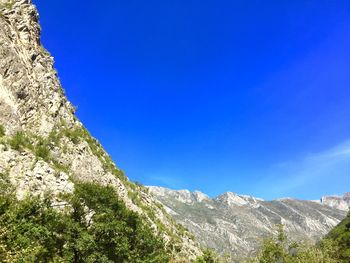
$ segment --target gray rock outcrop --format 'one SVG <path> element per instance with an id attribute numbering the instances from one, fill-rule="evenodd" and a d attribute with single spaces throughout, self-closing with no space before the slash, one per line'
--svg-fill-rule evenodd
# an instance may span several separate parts
<path id="1" fill-rule="evenodd" d="M 327 205 L 340 210 L 348 211 L 350 207 L 350 192 L 349 192 L 347 193 L 346 193 L 342 196 L 332 195 L 334 196 L 325 196 L 320 199 L 320 203 Z"/>

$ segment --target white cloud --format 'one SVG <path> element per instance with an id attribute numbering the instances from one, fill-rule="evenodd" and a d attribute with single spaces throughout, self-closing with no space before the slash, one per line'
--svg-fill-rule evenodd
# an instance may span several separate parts
<path id="1" fill-rule="evenodd" d="M 350 175 L 350 140 L 348 140 L 336 146 L 322 152 L 309 154 L 305 156 L 297 161 L 289 162 L 285 162 L 274 165 L 268 180 L 268 183 L 273 186 L 270 190 L 279 195 L 284 195 L 294 191 L 296 189 L 309 186 L 312 187 L 323 181 L 331 181 L 335 184 L 340 183 L 343 181 L 347 182 Z M 329 185 L 329 189 L 331 189 L 332 185 Z M 274 180 L 274 184 L 270 182 Z M 349 186 L 348 185 L 350 191 L 350 184 Z"/>

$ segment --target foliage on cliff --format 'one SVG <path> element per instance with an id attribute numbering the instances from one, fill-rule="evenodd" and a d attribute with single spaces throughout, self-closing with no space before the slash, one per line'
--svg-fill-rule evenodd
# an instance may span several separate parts
<path id="1" fill-rule="evenodd" d="M 77 183 L 74 193 L 62 197 L 65 202 L 54 204 L 49 197 L 43 200 L 33 197 L 29 197 L 21 201 L 15 199 L 6 175 L 1 174 L 0 217 L 0 257 L 3 262 L 136 262 L 148 262 L 161 263 L 170 261 L 161 238 L 155 236 L 153 232 L 144 222 L 140 216 L 126 208 L 123 202 L 119 201 L 113 188 L 87 183 Z"/>
<path id="2" fill-rule="evenodd" d="M 274 237 L 269 238 L 265 240 L 261 249 L 258 255 L 247 263 L 321 263 L 338 263 L 342 262 L 339 257 L 339 249 L 336 242 L 329 239 L 324 240 L 318 244 L 313 246 L 301 243 L 293 242 L 289 242 L 288 239 L 283 230 L 283 226 L 278 226 L 278 234 Z"/>
<path id="3" fill-rule="evenodd" d="M 339 250 L 338 249 L 339 256 L 343 263 L 344 262 L 350 262 L 350 211 L 348 215 L 338 226 L 337 226 L 328 234 L 326 238 L 332 240 L 333 240 L 338 244 Z"/>

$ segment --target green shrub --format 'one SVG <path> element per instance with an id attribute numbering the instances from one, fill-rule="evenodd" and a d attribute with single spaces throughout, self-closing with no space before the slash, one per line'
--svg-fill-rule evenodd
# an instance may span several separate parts
<path id="1" fill-rule="evenodd" d="M 63 132 L 64 135 L 71 140 L 74 144 L 78 144 L 84 136 L 84 130 L 80 128 L 77 128 L 73 129 L 65 129 Z"/>
<path id="2" fill-rule="evenodd" d="M 0 138 L 4 136 L 5 136 L 5 130 L 4 126 L 0 124 Z"/>
<path id="3" fill-rule="evenodd" d="M 48 141 L 53 144 L 57 146 L 59 146 L 60 140 L 62 136 L 61 136 L 57 130 L 57 129 L 54 128 L 50 133 L 48 137 Z"/>
<path id="4" fill-rule="evenodd" d="M 219 263 L 220 261 L 218 255 L 213 251 L 209 249 L 208 249 L 204 251 L 202 256 L 197 258 L 195 262 L 196 263 Z"/>
<path id="5" fill-rule="evenodd" d="M 24 132 L 18 132 L 11 138 L 10 138 L 8 142 L 9 144 L 12 149 L 20 151 L 27 147 L 32 148 L 32 146 L 28 138 Z"/>
<path id="6" fill-rule="evenodd" d="M 322 263 L 340 263 L 338 256 L 338 250 L 336 242 L 326 241 L 321 241 L 317 246 L 312 246 L 302 243 L 289 242 L 287 237 L 283 231 L 283 227 L 279 226 L 277 236 L 271 237 L 264 241 L 263 245 L 257 257 L 247 262 L 254 263 Z"/>
<path id="7" fill-rule="evenodd" d="M 41 200 L 37 198 L 29 198 L 22 201 L 3 202 L 5 195 L 0 195 L 0 258 L 6 262 L 109 262 L 162 263 L 169 262 L 168 253 L 165 249 L 163 240 L 154 234 L 149 226 L 134 212 L 127 209 L 122 201 L 118 199 L 114 188 L 101 186 L 96 184 L 83 183 L 77 183 L 74 194 L 67 194 L 62 197 L 68 204 L 65 212 L 60 212 L 53 208 L 50 200 Z"/>
<path id="8" fill-rule="evenodd" d="M 17 132 L 13 137 L 8 140 L 8 142 L 11 148 L 15 150 L 22 151 L 26 149 L 30 150 L 35 154 L 36 158 L 40 158 L 48 162 L 51 161 L 51 156 L 48 141 L 38 136 L 29 135 L 23 132 Z"/>
<path id="9" fill-rule="evenodd" d="M 339 255 L 341 262 L 350 262 L 350 212 L 349 212 L 346 218 L 331 231 L 327 236 L 325 240 L 336 242 L 338 246 L 338 250 L 337 252 Z"/>
<path id="10" fill-rule="evenodd" d="M 12 9 L 14 4 L 13 0 L 12 2 L 6 3 L 1 3 L 0 5 L 0 9 Z"/>
<path id="11" fill-rule="evenodd" d="M 49 161 L 51 157 L 50 150 L 49 150 L 47 145 L 45 144 L 40 144 L 35 147 L 35 154 L 36 158 L 40 158 L 46 161 Z"/>

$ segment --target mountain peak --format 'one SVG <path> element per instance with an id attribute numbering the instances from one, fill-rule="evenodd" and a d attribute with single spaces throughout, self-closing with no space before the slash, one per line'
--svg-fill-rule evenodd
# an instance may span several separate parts
<path id="1" fill-rule="evenodd" d="M 320 202 L 325 205 L 327 205 L 340 210 L 348 211 L 350 207 L 350 192 L 348 192 L 339 197 L 339 195 L 323 196 L 320 200 Z"/>
<path id="2" fill-rule="evenodd" d="M 350 198 L 350 192 L 348 192 L 344 194 L 343 197 L 346 198 Z"/>
<path id="3" fill-rule="evenodd" d="M 187 189 L 176 190 L 172 190 L 167 188 L 156 186 L 147 186 L 151 193 L 159 197 L 168 197 L 170 196 L 176 200 L 185 203 L 201 202 L 205 200 L 210 200 L 210 198 L 205 194 L 197 190 L 193 192 L 191 192 Z"/>
<path id="4" fill-rule="evenodd" d="M 223 194 L 218 196 L 214 200 L 225 204 L 231 206 L 243 206 L 248 205 L 255 204 L 261 201 L 263 201 L 263 199 L 257 198 L 247 195 L 239 195 L 235 193 L 231 192 L 227 192 Z"/>
<path id="5" fill-rule="evenodd" d="M 201 202 L 205 200 L 209 200 L 210 199 L 209 196 L 208 196 L 205 194 L 197 190 L 192 193 L 192 194 L 198 202 Z"/>

